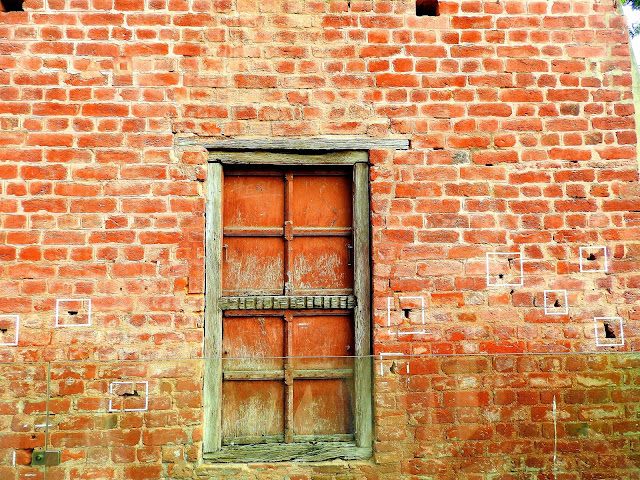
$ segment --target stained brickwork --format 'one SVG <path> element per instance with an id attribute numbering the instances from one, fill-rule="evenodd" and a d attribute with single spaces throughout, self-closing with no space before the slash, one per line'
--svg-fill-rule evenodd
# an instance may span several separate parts
<path id="1" fill-rule="evenodd" d="M 50 418 L 49 447 L 62 450 L 62 466 L 49 468 L 47 479 L 397 479 L 640 479 L 639 360 L 632 352 L 640 349 L 640 207 L 631 66 L 625 21 L 612 0 L 440 0 L 438 16 L 415 16 L 415 1 L 196 0 L 24 0 L 24 11 L 0 13 L 0 315 L 19 315 L 19 345 L 0 345 L 0 478 L 17 479 L 31 473 L 31 448 L 43 448 L 48 377 Z M 297 465 L 218 466 L 201 463 L 204 312 L 206 150 L 179 142 L 192 137 L 237 138 L 321 137 L 336 136 L 410 139 L 409 151 L 370 151 L 373 294 L 374 458 L 368 461 Z M 107 411 L 112 381 L 148 382 L 148 411 Z M 91 299 L 91 325 L 55 329 L 58 299 Z"/>

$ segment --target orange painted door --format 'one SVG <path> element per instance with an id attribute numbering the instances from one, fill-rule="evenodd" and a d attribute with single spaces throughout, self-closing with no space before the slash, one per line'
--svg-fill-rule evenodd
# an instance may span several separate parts
<path id="1" fill-rule="evenodd" d="M 241 444 L 306 441 L 312 438 L 334 440 L 351 438 L 353 434 L 353 367 L 354 335 L 352 309 L 328 309 L 265 308 L 261 310 L 239 309 L 223 311 L 223 363 L 222 416 L 223 444 Z M 224 176 L 222 274 L 223 296 L 249 298 L 349 295 L 353 293 L 352 240 L 352 169 L 266 168 L 226 168 Z"/>

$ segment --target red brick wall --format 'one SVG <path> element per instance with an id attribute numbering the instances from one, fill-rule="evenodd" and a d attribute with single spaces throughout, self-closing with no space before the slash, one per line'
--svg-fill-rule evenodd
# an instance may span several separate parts
<path id="1" fill-rule="evenodd" d="M 42 446 L 47 377 L 51 376 L 50 409 L 57 414 L 49 445 L 63 451 L 63 465 L 49 470 L 51 479 L 288 478 L 590 479 L 605 478 L 637 479 L 640 426 L 636 404 L 640 398 L 637 358 L 640 285 L 640 206 L 628 36 L 613 1 L 441 1 L 439 17 L 416 17 L 414 1 L 209 0 L 25 0 L 25 11 L 0 14 L 0 315 L 20 315 L 19 346 L 1 346 L 0 477 L 13 479 L 29 473 L 30 449 Z M 203 345 L 205 150 L 176 146 L 178 138 L 193 136 L 261 138 L 341 135 L 411 139 L 409 151 L 371 151 L 371 185 L 375 353 L 404 353 L 375 364 L 375 456 L 373 461 L 306 466 L 198 467 L 201 434 L 201 357 Z M 150 412 L 109 415 L 104 408 L 109 382 L 119 378 L 149 380 Z M 524 285 L 516 287 L 486 287 L 486 253 L 510 251 L 523 255 Z M 91 298 L 92 328 L 55 329 L 56 299 Z M 614 348 L 595 346 L 593 317 L 622 317 L 626 344 Z M 605 245 L 610 259 L 607 273 L 580 272 L 579 247 Z M 544 314 L 544 290 L 567 289 L 570 314 L 554 316 Z M 421 297 L 425 303 L 426 334 L 401 336 L 398 332 L 422 329 L 420 306 L 400 297 Z M 392 298 L 391 327 L 387 327 L 387 299 Z"/>

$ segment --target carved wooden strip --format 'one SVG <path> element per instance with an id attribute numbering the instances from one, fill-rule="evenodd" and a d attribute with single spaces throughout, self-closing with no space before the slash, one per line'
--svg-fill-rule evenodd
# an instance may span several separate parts
<path id="1" fill-rule="evenodd" d="M 340 295 L 336 296 L 247 296 L 221 297 L 219 300 L 219 307 L 223 310 L 259 310 L 282 309 L 354 309 L 357 303 L 356 298 L 352 295 Z"/>
<path id="2" fill-rule="evenodd" d="M 323 308 L 327 308 L 327 309 L 331 308 L 330 301 L 331 303 L 331 300 L 329 296 L 324 296 L 323 299 Z"/>

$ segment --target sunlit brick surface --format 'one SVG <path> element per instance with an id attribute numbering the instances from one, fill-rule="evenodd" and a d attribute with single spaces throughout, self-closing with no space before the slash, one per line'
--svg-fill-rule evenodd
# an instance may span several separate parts
<path id="1" fill-rule="evenodd" d="M 439 1 L 439 16 L 415 16 L 415 1 L 187 0 L 25 0 L 23 12 L 0 13 L 0 316 L 20 316 L 17 347 L 17 322 L 7 322 L 0 346 L 0 479 L 44 478 L 44 470 L 29 466 L 31 449 L 61 449 L 62 465 L 47 469 L 47 480 L 294 479 L 592 480 L 640 478 L 639 360 L 633 352 L 640 350 L 640 207 L 631 67 L 626 24 L 611 0 L 465 0 Z M 335 137 L 408 139 L 410 149 L 370 151 L 373 304 L 374 458 L 370 461 L 290 465 L 221 466 L 202 463 L 206 149 L 180 145 L 183 138 Z M 565 291 L 558 306 L 546 305 L 545 291 Z M 111 382 L 130 382 L 130 390 L 109 389 Z M 71 300 L 90 299 L 90 313 Z M 47 400 L 52 424 L 45 435 Z"/>

